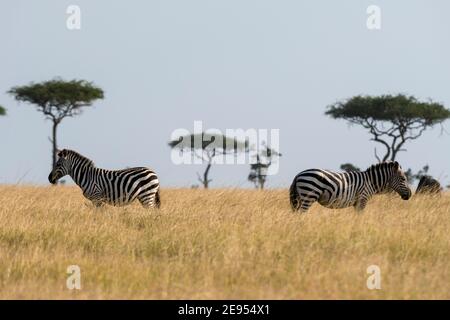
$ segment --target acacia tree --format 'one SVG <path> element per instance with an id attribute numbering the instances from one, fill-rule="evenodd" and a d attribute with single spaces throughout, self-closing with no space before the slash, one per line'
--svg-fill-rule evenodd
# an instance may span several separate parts
<path id="1" fill-rule="evenodd" d="M 442 104 L 431 101 L 423 102 L 418 101 L 414 96 L 408 96 L 401 94 L 394 96 L 390 95 L 372 96 L 356 96 L 344 101 L 330 105 L 325 113 L 335 119 L 343 119 L 347 121 L 351 124 L 359 125 L 368 130 L 372 136 L 371 140 L 383 145 L 386 149 L 384 155 L 379 157 L 375 147 L 375 156 L 378 161 L 395 160 L 398 152 L 405 151 L 404 146 L 406 142 L 414 140 L 420 137 L 425 130 L 438 124 L 450 118 L 450 110 L 446 109 Z"/>
<path id="2" fill-rule="evenodd" d="M 267 179 L 267 173 L 270 167 L 275 159 L 282 156 L 279 152 L 263 144 L 263 149 L 256 154 L 256 162 L 250 165 L 250 172 L 248 178 L 250 182 L 254 183 L 255 188 L 264 189 L 264 186 Z"/>
<path id="3" fill-rule="evenodd" d="M 361 171 L 359 167 L 356 166 L 351 163 L 345 163 L 340 166 L 340 169 L 345 171 L 348 172 L 352 172 L 357 171 L 355 172 Z"/>
<path id="4" fill-rule="evenodd" d="M 240 141 L 235 138 L 228 137 L 220 134 L 215 134 L 203 132 L 200 134 L 192 134 L 179 137 L 179 139 L 173 140 L 168 143 L 172 149 L 177 149 L 182 153 L 186 152 L 199 159 L 204 163 L 207 163 L 205 169 L 202 175 L 197 172 L 198 181 L 202 184 L 205 189 L 207 189 L 212 181 L 209 177 L 211 167 L 215 162 L 218 157 L 223 157 L 227 155 L 237 154 L 243 152 L 248 152 L 248 141 Z"/>
<path id="5" fill-rule="evenodd" d="M 67 81 L 58 78 L 51 80 L 38 83 L 31 83 L 28 85 L 12 87 L 8 92 L 18 101 L 35 105 L 38 111 L 44 114 L 45 118 L 52 121 L 52 136 L 51 140 L 52 146 L 52 168 L 54 168 L 56 163 L 57 145 L 57 129 L 62 120 L 67 117 L 73 117 L 82 113 L 82 108 L 91 106 L 93 101 L 104 98 L 103 90 L 96 86 L 92 83 L 84 80 L 75 80 Z"/>
<path id="6" fill-rule="evenodd" d="M 405 171 L 405 174 L 409 183 L 413 184 L 415 180 L 420 180 L 422 177 L 427 176 L 428 176 L 429 166 L 428 164 L 424 166 L 416 173 L 413 173 L 412 169 L 410 167 L 409 169 Z"/>

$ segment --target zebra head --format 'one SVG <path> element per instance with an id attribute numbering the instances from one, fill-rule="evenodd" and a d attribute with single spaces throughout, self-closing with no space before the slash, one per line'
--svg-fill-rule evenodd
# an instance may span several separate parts
<path id="1" fill-rule="evenodd" d="M 52 184 L 56 184 L 57 181 L 61 178 L 69 174 L 70 173 L 71 165 L 71 161 L 69 158 L 70 151 L 65 149 L 57 152 L 57 155 L 58 159 L 53 169 L 50 173 L 48 177 L 49 182 Z"/>
<path id="2" fill-rule="evenodd" d="M 396 192 L 400 195 L 403 200 L 407 200 L 411 197 L 412 193 L 410 188 L 409 187 L 406 176 L 402 169 L 400 165 L 397 161 L 391 163 L 390 164 L 392 168 L 392 175 L 390 179 L 388 184 L 389 188 Z"/>

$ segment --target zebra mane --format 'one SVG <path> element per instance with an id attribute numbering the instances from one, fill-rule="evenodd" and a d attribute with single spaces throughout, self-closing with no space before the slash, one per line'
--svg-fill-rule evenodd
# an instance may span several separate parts
<path id="1" fill-rule="evenodd" d="M 372 171 L 382 169 L 390 168 L 394 167 L 395 163 L 396 162 L 390 161 L 387 161 L 372 165 L 365 171 Z"/>
<path id="2" fill-rule="evenodd" d="M 91 167 L 95 167 L 95 166 L 94 162 L 90 159 L 73 150 L 65 149 L 60 152 L 61 155 L 66 157 L 68 156 L 72 156 L 72 158 L 74 158 L 78 160 L 82 160 L 87 166 Z"/>

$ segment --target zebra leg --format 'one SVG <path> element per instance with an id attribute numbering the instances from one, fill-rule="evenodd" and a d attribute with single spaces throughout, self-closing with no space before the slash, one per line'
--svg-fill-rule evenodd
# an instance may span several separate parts
<path id="1" fill-rule="evenodd" d="M 320 204 L 320 200 L 323 195 L 323 192 L 321 193 L 316 192 L 311 190 L 307 190 L 300 188 L 299 191 L 299 196 L 300 200 L 299 211 L 302 213 L 306 213 L 312 205 L 314 203 L 318 200 Z"/>
<path id="2" fill-rule="evenodd" d="M 148 193 L 143 193 L 138 195 L 137 197 L 139 201 L 144 208 L 147 208 L 158 207 L 158 205 L 155 192 L 146 192 Z"/>
<path id="3" fill-rule="evenodd" d="M 289 192 L 291 208 L 294 212 L 299 210 L 300 208 L 301 203 L 301 199 L 299 194 L 297 190 L 297 187 L 295 181 L 294 181 L 291 186 Z"/>
<path id="4" fill-rule="evenodd" d="M 356 211 L 361 212 L 365 209 L 366 205 L 367 205 L 368 199 L 364 197 L 360 198 L 359 198 L 355 204 L 354 207 Z"/>
<path id="5" fill-rule="evenodd" d="M 313 203 L 317 201 L 319 196 L 313 192 L 309 191 L 306 192 L 305 190 L 295 188 L 295 192 L 291 186 L 291 206 L 293 210 L 294 211 L 298 211 L 301 213 L 306 213 Z"/>
<path id="6" fill-rule="evenodd" d="M 299 211 L 302 213 L 306 213 L 314 202 L 316 202 L 316 199 L 308 198 L 309 199 L 304 199 L 300 202 L 300 206 Z"/>
<path id="7" fill-rule="evenodd" d="M 160 192 L 159 187 L 155 195 L 155 207 L 159 209 L 161 206 L 161 201 Z"/>
<path id="8" fill-rule="evenodd" d="M 91 202 L 95 209 L 96 208 L 100 208 L 104 206 L 104 203 L 100 201 L 96 200 L 91 200 Z"/>
<path id="9" fill-rule="evenodd" d="M 308 191 L 305 195 L 305 191 L 297 187 L 295 180 L 294 181 L 290 187 L 290 201 L 291 207 L 294 212 L 297 211 L 302 212 L 300 213 L 305 213 L 314 202 L 317 201 L 317 197 L 312 193 Z"/>

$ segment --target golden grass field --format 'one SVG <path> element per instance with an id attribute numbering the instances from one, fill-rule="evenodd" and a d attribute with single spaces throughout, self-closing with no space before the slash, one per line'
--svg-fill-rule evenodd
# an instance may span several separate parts
<path id="1" fill-rule="evenodd" d="M 121 208 L 108 207 L 100 209 L 91 208 L 76 187 L 48 187 L 2 186 L 0 192 L 0 298 L 25 299 L 317 299 L 450 299 L 450 193 L 438 198 L 413 197 L 409 202 L 396 197 L 380 196 L 374 198 L 361 215 L 352 209 L 330 210 L 315 204 L 307 214 L 293 214 L 290 209 L 287 190 L 262 191 L 221 189 L 212 190 L 171 189 L 162 191 L 162 207 L 161 211 L 145 210 L 138 204 Z M 366 285 L 368 265 L 378 265 L 381 269 L 381 290 L 369 290 Z M 81 270 L 81 290 L 69 290 L 66 286 L 68 265 L 78 265 Z"/>

